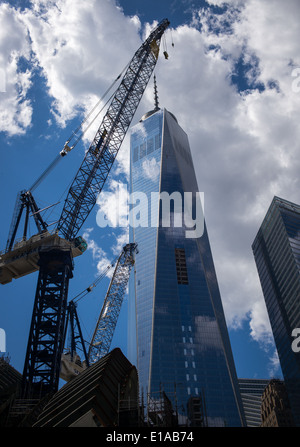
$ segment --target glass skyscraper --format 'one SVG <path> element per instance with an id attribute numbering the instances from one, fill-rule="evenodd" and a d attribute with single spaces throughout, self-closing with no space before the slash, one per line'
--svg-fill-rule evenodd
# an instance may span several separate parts
<path id="1" fill-rule="evenodd" d="M 300 334 L 300 222 L 300 206 L 275 196 L 254 241 L 252 247 L 266 305 L 282 370 L 295 424 L 300 425 L 300 352 L 292 347 L 294 339 L 292 335 L 294 329 L 298 329 Z"/>
<path id="2" fill-rule="evenodd" d="M 177 410 L 181 421 L 188 417 L 189 402 L 201 398 L 208 426 L 244 426 L 244 418 L 234 362 L 206 228 L 204 219 L 196 219 L 202 214 L 196 196 L 198 188 L 187 136 L 171 113 L 157 108 L 145 115 L 139 123 L 132 128 L 131 138 L 130 191 L 131 208 L 130 241 L 138 244 L 134 273 L 129 281 L 129 329 L 128 358 L 137 366 L 141 391 L 144 396 L 149 395 L 154 399 L 163 390 Z M 182 212 L 193 209 L 192 217 L 196 223 L 195 234 L 190 233 L 191 223 L 183 219 L 183 224 L 179 225 L 180 213 L 176 199 L 182 198 Z M 170 225 L 164 221 L 163 202 L 156 193 L 166 193 L 170 199 Z M 193 200 L 189 200 L 183 193 L 193 193 Z"/>

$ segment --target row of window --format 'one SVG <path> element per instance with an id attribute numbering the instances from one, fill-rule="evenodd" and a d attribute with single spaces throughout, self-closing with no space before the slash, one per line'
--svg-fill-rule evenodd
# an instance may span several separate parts
<path id="1" fill-rule="evenodd" d="M 199 395 L 199 392 L 198 387 L 195 387 L 194 391 L 196 395 Z M 189 387 L 187 387 L 187 391 L 188 395 L 191 395 L 191 388 Z"/>
<path id="2" fill-rule="evenodd" d="M 139 145 L 134 147 L 133 150 L 133 163 L 134 163 L 155 151 L 156 150 L 160 148 L 161 144 L 161 134 L 157 134 L 153 137 L 151 137 L 146 140 L 148 141 L 144 141 Z"/>
<path id="3" fill-rule="evenodd" d="M 191 380 L 190 375 L 191 374 L 186 374 L 186 380 L 189 381 Z M 193 377 L 194 381 L 197 381 L 197 375 L 195 374 L 193 374 Z"/>
<path id="4" fill-rule="evenodd" d="M 185 250 L 181 248 L 175 248 L 175 255 L 176 267 L 178 284 L 183 284 L 187 285 L 188 283 L 188 277 L 186 261 Z"/>

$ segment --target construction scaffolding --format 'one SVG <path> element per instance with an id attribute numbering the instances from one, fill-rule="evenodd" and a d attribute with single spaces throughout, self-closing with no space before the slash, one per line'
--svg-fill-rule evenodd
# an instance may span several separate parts
<path id="1" fill-rule="evenodd" d="M 174 412 L 173 406 L 170 400 L 164 391 L 160 391 L 156 393 L 147 393 L 147 413 L 146 422 L 148 426 L 161 427 L 173 427 L 178 426 L 178 419 L 177 408 Z"/>

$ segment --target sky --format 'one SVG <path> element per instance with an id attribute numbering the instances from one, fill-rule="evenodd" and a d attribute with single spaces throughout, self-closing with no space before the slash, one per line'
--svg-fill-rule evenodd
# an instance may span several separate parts
<path id="1" fill-rule="evenodd" d="M 265 2 L 257 0 L 180 0 L 29 0 L 0 2 L 0 167 L 1 203 L 0 248 L 5 248 L 17 193 L 21 190 L 29 188 L 60 151 L 74 130 L 128 63 L 153 26 L 165 17 L 171 21 L 161 45 L 170 55 L 166 60 L 161 53 L 155 70 L 160 105 L 173 113 L 188 136 L 200 191 L 205 193 L 205 216 L 238 377 L 258 378 L 281 377 L 281 372 L 251 246 L 274 195 L 299 203 L 300 79 L 300 31 L 298 23 L 300 8 L 298 0 L 269 0 Z M 105 187 L 105 191 L 80 232 L 90 244 L 87 252 L 75 260 L 74 278 L 70 282 L 69 299 L 74 297 L 92 283 L 120 252 L 122 245 L 128 241 L 128 228 L 100 228 L 96 223 L 100 204 L 110 213 L 106 197 L 112 205 L 119 183 L 127 184 L 129 171 L 129 132 L 124 141 Z M 0 287 L 0 326 L 6 333 L 6 352 L 12 365 L 22 373 L 37 281 L 37 272 Z M 65 195 L 99 123 L 95 122 L 84 136 L 82 141 L 56 168 L 34 192 L 35 199 L 41 208 L 57 203 L 44 217 L 48 223 L 55 222 L 59 217 Z M 109 276 L 77 304 L 84 336 L 87 340 L 91 338 L 109 282 Z M 112 345 L 121 347 L 126 356 L 127 314 L 127 295 L 122 307 Z M 133 120 L 133 126 L 145 112 L 153 108 L 153 83 L 151 79 Z"/>

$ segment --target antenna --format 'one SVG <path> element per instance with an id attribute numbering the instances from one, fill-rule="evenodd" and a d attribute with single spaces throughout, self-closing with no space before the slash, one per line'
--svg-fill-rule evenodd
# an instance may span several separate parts
<path id="1" fill-rule="evenodd" d="M 156 76 L 154 73 L 154 96 L 155 104 L 155 108 L 154 110 L 156 111 L 160 109 L 159 107 L 158 96 L 157 85 L 156 80 Z"/>

